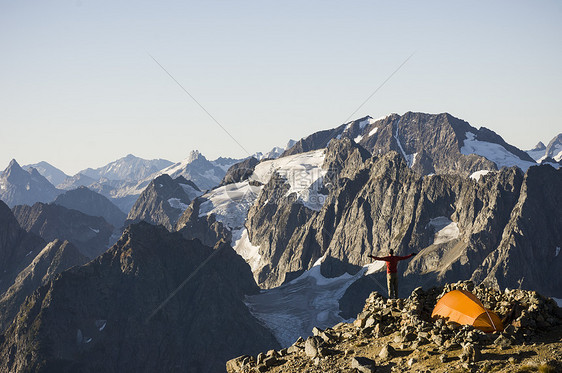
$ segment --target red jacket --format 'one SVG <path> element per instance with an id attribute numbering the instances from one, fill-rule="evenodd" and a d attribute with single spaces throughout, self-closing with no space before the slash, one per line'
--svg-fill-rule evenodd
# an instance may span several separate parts
<path id="1" fill-rule="evenodd" d="M 397 265 L 399 261 L 407 259 L 415 255 L 413 252 L 412 254 L 404 256 L 396 256 L 392 255 L 383 257 L 377 257 L 370 255 L 368 256 L 371 258 L 376 260 L 385 261 L 387 266 L 387 273 L 397 273 Z"/>

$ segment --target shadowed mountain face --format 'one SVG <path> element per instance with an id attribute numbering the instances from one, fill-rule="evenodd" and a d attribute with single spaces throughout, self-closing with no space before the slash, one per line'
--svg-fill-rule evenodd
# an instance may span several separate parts
<path id="1" fill-rule="evenodd" d="M 35 256 L 45 246 L 45 241 L 34 234 L 29 233 L 22 229 L 10 209 L 4 202 L 0 201 L 0 294 L 2 294 L 13 282 L 18 273 L 28 265 L 29 265 Z"/>
<path id="2" fill-rule="evenodd" d="M 219 245 L 214 250 L 195 241 L 185 240 L 179 233 L 169 233 L 162 227 L 141 223 L 129 226 L 117 244 L 100 257 L 84 266 L 66 271 L 28 297 L 14 322 L 6 332 L 0 346 L 0 363 L 5 372 L 36 371 L 74 372 L 78 371 L 133 372 L 177 371 L 186 372 L 224 372 L 226 360 L 246 353 L 254 353 L 279 346 L 272 335 L 252 317 L 242 300 L 244 296 L 258 292 L 249 267 L 228 245 Z M 148 317 L 187 279 L 186 283 L 152 318 Z"/>
<path id="3" fill-rule="evenodd" d="M 115 228 L 101 217 L 90 216 L 78 211 L 54 204 L 49 204 L 37 203 L 32 206 L 15 206 L 13 210 L 15 216 L 22 228 L 29 232 L 35 233 L 47 241 L 51 241 L 56 239 L 67 240 L 71 242 L 79 248 L 83 254 L 90 258 L 94 258 L 106 251 L 108 247 L 109 240 Z"/>
<path id="4" fill-rule="evenodd" d="M 129 213 L 127 217 L 126 225 L 141 221 L 145 221 L 152 224 L 161 224 L 169 230 L 173 229 L 182 212 L 186 210 L 192 199 L 201 194 L 196 185 L 181 176 L 176 179 L 172 179 L 169 175 L 165 174 L 154 179 L 142 193 Z"/>
<path id="5" fill-rule="evenodd" d="M 77 248 L 67 241 L 55 240 L 47 245 L 33 260 L 25 269 L 21 271 L 14 281 L 14 283 L 0 298 L 0 332 L 3 332 L 12 321 L 26 297 L 34 292 L 39 287 L 45 284 L 52 279 L 59 273 L 73 266 L 82 265 L 86 263 L 89 259 L 80 253 Z"/>
<path id="6" fill-rule="evenodd" d="M 34 168 L 30 168 L 29 171 L 22 169 L 16 161 L 12 160 L 9 165 L 0 175 L 0 199 L 5 202 L 8 206 L 12 207 L 19 204 L 32 204 L 36 202 L 52 202 L 61 192 L 44 177 Z"/>
<path id="7" fill-rule="evenodd" d="M 126 215 L 108 199 L 102 195 L 91 190 L 83 186 L 60 195 L 59 195 L 53 203 L 71 209 L 77 210 L 85 214 L 92 216 L 98 216 L 102 217 L 116 228 L 120 228 L 123 224 L 126 218 Z"/>

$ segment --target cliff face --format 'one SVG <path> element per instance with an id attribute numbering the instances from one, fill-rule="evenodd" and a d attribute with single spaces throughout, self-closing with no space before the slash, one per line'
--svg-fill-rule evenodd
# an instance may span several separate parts
<path id="1" fill-rule="evenodd" d="M 259 284 L 266 287 L 274 287 L 309 269 L 318 258 L 327 255 L 342 264 L 324 268 L 322 272 L 335 277 L 346 271 L 352 272 L 369 261 L 367 254 L 384 255 L 391 248 L 400 255 L 415 251 L 420 254 L 403 267 L 406 290 L 420 285 L 471 278 L 495 277 L 502 286 L 517 287 L 521 274 L 520 265 L 512 265 L 506 251 L 525 253 L 533 258 L 528 272 L 543 272 L 541 268 L 553 268 L 556 250 L 562 244 L 556 225 L 560 220 L 562 205 L 555 191 L 560 182 L 562 173 L 546 166 L 531 168 L 526 176 L 517 168 L 505 169 L 482 176 L 479 181 L 456 175 L 419 176 L 397 152 L 367 158 L 361 147 L 348 140 L 332 141 L 327 150 L 324 167 L 330 171 L 322 187 L 327 196 L 321 210 L 314 211 L 294 202 L 286 184 L 279 180 L 273 180 L 265 186 L 249 213 L 246 225 L 252 244 L 260 247 L 261 270 L 255 274 Z M 558 281 L 550 274 L 526 276 L 525 286 L 559 297 Z M 541 233 L 543 245 L 537 245 L 531 234 L 519 234 L 517 239 L 508 237 L 521 229 Z M 491 270 L 501 261 L 501 270 Z M 526 262 L 521 253 L 519 263 Z M 513 242 L 510 250 L 507 242 Z"/>
<path id="2" fill-rule="evenodd" d="M 560 253 L 562 245 L 562 215 L 561 211 L 562 205 L 562 170 L 556 170 L 549 165 L 529 169 L 524 179 L 518 201 L 511 213 L 510 220 L 505 228 L 500 242 L 497 249 L 483 262 L 473 276 L 475 280 L 504 288 L 519 284 L 524 288 L 534 289 L 540 284 L 541 291 L 556 297 L 562 297 L 562 277 L 555 275 L 562 272 L 562 257 Z"/>
<path id="3" fill-rule="evenodd" d="M 252 317 L 242 301 L 244 296 L 258 291 L 247 264 L 227 245 L 219 245 L 213 250 L 197 241 L 185 240 L 180 234 L 167 232 L 164 228 L 140 223 L 128 228 L 114 247 L 98 258 L 84 266 L 67 270 L 33 293 L 22 306 L 15 322 L 8 328 L 0 345 L 0 364 L 6 372 L 27 371 L 126 371 L 149 372 L 159 371 L 214 372 L 224 371 L 225 361 L 240 354 L 278 346 L 273 336 Z M 178 288 L 168 303 L 164 301 Z"/>

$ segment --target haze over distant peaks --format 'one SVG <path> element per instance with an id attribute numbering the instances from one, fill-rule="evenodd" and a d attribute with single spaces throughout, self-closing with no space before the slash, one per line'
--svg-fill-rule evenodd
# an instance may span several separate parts
<path id="1" fill-rule="evenodd" d="M 12 207 L 18 204 L 32 204 L 37 201 L 48 202 L 52 201 L 60 192 L 44 177 L 34 168 L 30 168 L 28 172 L 21 167 L 14 158 L 0 175 L 0 199 L 4 201 L 8 206 Z"/>
<path id="2" fill-rule="evenodd" d="M 539 143 L 532 149 L 526 151 L 533 159 L 539 163 L 548 159 L 553 160 L 556 162 L 562 162 L 562 132 L 556 136 L 545 146 L 543 142 L 539 141 Z"/>
<path id="3" fill-rule="evenodd" d="M 172 162 L 162 159 L 146 160 L 128 153 L 128 155 L 97 169 L 88 168 L 79 172 L 80 173 L 97 180 L 104 178 L 112 180 L 138 181 L 166 167 L 170 166 Z"/>
<path id="4" fill-rule="evenodd" d="M 23 169 L 28 171 L 32 168 L 34 168 L 50 182 L 56 186 L 64 182 L 69 176 L 59 169 L 45 161 L 40 162 L 35 164 L 27 165 L 22 166 Z"/>

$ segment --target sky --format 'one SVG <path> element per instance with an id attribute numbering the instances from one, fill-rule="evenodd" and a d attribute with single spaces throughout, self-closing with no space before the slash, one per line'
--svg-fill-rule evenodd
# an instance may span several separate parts
<path id="1" fill-rule="evenodd" d="M 46 161 L 71 175 L 87 167 L 99 167 L 130 153 L 143 158 L 180 161 L 196 148 L 211 160 L 220 156 L 241 158 L 258 151 L 266 151 L 319 130 L 339 126 L 408 58 L 412 56 L 352 118 L 414 111 L 433 113 L 447 112 L 477 127 L 489 127 L 518 148 L 529 149 L 539 141 L 546 143 L 562 131 L 562 2 L 558 1 L 286 1 L 106 1 L 102 0 L 48 1 L 0 0 L 0 170 L 14 157 L 21 165 Z M 183 91 L 173 79 L 177 80 L 189 94 Z"/>

